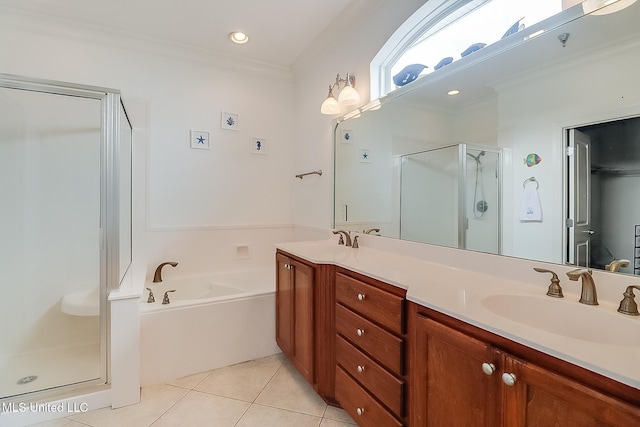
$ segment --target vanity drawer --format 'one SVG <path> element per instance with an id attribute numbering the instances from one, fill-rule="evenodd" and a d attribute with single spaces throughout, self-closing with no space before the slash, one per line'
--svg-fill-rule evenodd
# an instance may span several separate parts
<path id="1" fill-rule="evenodd" d="M 353 419 L 361 427 L 400 427 L 403 425 L 379 403 L 342 369 L 337 366 L 336 373 L 336 398 L 342 407 Z"/>
<path id="2" fill-rule="evenodd" d="M 404 382 L 398 379 L 366 355 L 357 349 L 340 336 L 336 336 L 336 360 L 343 370 L 350 374 L 353 378 L 373 394 L 388 408 L 397 416 L 402 418 L 403 414 L 403 403 Z"/>
<path id="3" fill-rule="evenodd" d="M 340 304 L 336 304 L 336 330 L 337 334 L 341 335 L 356 346 L 375 359 L 381 364 L 394 373 L 398 375 L 403 375 L 403 366 L 402 362 L 403 350 L 403 340 L 388 332 L 371 322 L 348 309 Z"/>
<path id="4" fill-rule="evenodd" d="M 336 274 L 336 300 L 346 306 L 356 311 L 394 332 L 398 334 L 402 334 L 402 326 L 403 298 L 380 289 L 376 287 L 340 273 Z"/>

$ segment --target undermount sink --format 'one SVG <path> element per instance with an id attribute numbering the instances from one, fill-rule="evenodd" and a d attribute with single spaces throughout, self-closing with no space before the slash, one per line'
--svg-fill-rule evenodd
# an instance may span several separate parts
<path id="1" fill-rule="evenodd" d="M 562 299 L 524 295 L 506 294 L 488 296 L 482 299 L 482 305 L 496 314 L 512 321 L 561 336 L 596 343 L 625 346 L 640 346 L 640 322 L 635 318 L 628 317 L 616 312 L 608 312 L 603 309 Z"/>

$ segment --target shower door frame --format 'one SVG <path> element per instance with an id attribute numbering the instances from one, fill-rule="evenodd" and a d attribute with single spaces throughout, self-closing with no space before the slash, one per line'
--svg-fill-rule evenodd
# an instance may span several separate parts
<path id="1" fill-rule="evenodd" d="M 51 389 L 34 391 L 26 394 L 30 396 L 39 395 L 47 395 L 92 386 L 105 385 L 110 382 L 108 364 L 108 294 L 110 290 L 117 289 L 121 279 L 119 275 L 119 172 L 120 144 L 119 138 L 120 120 L 121 97 L 120 91 L 107 88 L 5 74 L 0 73 L 0 88 L 20 90 L 66 96 L 94 99 L 100 101 L 101 108 L 100 127 L 100 225 L 99 233 L 100 277 L 99 291 L 100 377 L 73 384 L 61 384 Z M 25 394 L 16 396 L 22 398 Z"/>

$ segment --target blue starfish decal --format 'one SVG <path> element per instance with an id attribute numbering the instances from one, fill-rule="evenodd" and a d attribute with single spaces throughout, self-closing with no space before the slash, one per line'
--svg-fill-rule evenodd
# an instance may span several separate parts
<path id="1" fill-rule="evenodd" d="M 200 144 L 204 144 L 205 140 L 203 137 L 204 136 L 199 136 L 197 139 L 198 143 Z"/>

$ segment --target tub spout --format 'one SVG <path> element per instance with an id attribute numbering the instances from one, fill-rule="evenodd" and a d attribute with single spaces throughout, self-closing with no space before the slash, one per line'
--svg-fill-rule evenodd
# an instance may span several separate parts
<path id="1" fill-rule="evenodd" d="M 173 267 L 175 267 L 179 264 L 176 262 L 164 262 L 159 265 L 158 266 L 155 271 L 153 281 L 155 283 L 162 282 L 162 269 L 165 265 L 169 264 Z"/>

